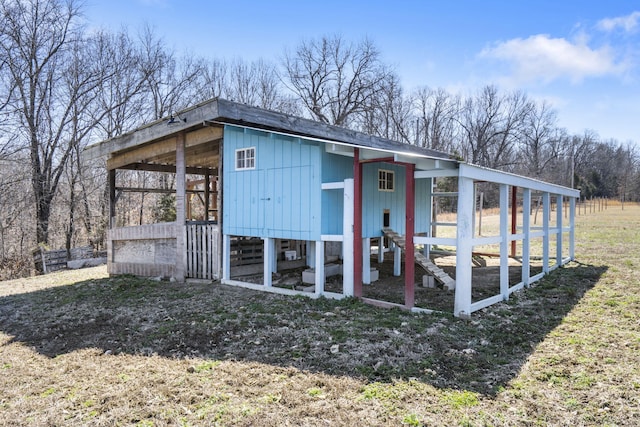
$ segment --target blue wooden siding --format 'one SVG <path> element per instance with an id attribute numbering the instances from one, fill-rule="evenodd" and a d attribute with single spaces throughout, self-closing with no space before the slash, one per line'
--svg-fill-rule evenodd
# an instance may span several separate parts
<path id="1" fill-rule="evenodd" d="M 322 152 L 322 183 L 337 182 L 343 182 L 345 179 L 353 177 L 353 157 L 329 153 L 323 149 Z"/>
<path id="2" fill-rule="evenodd" d="M 323 143 L 261 131 L 226 125 L 224 133 L 223 156 L 223 232 L 232 235 L 307 240 L 320 240 L 321 234 L 343 234 L 343 190 L 321 190 L 321 183 L 342 182 L 353 175 L 353 158 L 326 152 Z M 405 170 L 403 166 L 384 163 L 363 164 L 363 237 L 380 237 L 383 226 L 383 213 L 386 208 L 390 211 L 390 227 L 400 233 L 404 233 L 405 223 Z M 415 232 L 427 232 L 429 225 L 430 179 L 418 179 L 416 183 L 416 199 Z M 255 147 L 255 169 L 235 171 L 235 149 Z M 378 191 L 378 173 L 379 169 L 394 171 L 394 191 Z"/>
<path id="3" fill-rule="evenodd" d="M 430 178 L 415 179 L 415 233 L 427 233 L 429 230 L 431 222 L 431 192 L 432 190 L 431 185 L 432 179 Z"/>
<path id="4" fill-rule="evenodd" d="M 400 233 L 404 230 L 405 218 L 405 171 L 403 166 L 382 163 L 363 164 L 362 194 L 363 200 L 363 237 L 377 237 L 381 235 L 381 231 L 383 227 L 383 216 L 384 210 L 388 209 L 390 213 L 390 222 L 389 226 Z M 394 180 L 394 191 L 378 191 L 378 171 L 381 169 L 392 171 L 395 173 Z"/>
<path id="5" fill-rule="evenodd" d="M 232 235 L 281 238 L 286 239 L 319 240 L 320 228 L 321 177 L 320 172 L 321 157 L 319 143 L 298 138 L 232 126 L 225 126 L 223 149 L 223 232 Z M 235 170 L 235 149 L 255 147 L 256 164 L 253 170 Z"/>
<path id="6" fill-rule="evenodd" d="M 343 234 L 343 208 L 344 198 L 342 190 L 324 190 L 322 193 L 322 234 Z M 326 150 L 322 150 L 322 183 L 339 182 L 343 182 L 344 180 L 353 176 L 353 158 L 335 154 L 327 153 Z"/>
<path id="7" fill-rule="evenodd" d="M 383 226 L 383 213 L 387 208 L 390 213 L 390 228 L 404 235 L 406 219 L 405 214 L 406 174 L 404 166 L 385 163 L 372 163 L 363 165 L 363 237 L 380 237 Z M 430 182 L 426 179 L 415 180 L 415 232 L 427 232 L 429 223 Z M 380 169 L 394 171 L 394 191 L 378 191 L 378 173 Z"/>

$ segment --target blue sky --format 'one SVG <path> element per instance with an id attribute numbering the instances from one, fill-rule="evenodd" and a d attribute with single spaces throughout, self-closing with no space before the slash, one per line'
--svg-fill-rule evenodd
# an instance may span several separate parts
<path id="1" fill-rule="evenodd" d="M 560 124 L 572 133 L 581 133 L 588 129 L 596 131 L 602 139 L 616 139 L 620 142 L 632 141 L 640 145 L 640 0 L 552 0 L 520 1 L 476 0 L 315 1 L 266 0 L 260 1 L 236 0 L 87 0 L 85 10 L 89 26 L 117 30 L 123 26 L 135 31 L 147 23 L 177 52 L 190 52 L 207 57 L 279 60 L 287 48 L 292 49 L 303 39 L 338 34 L 349 40 L 371 39 L 379 49 L 385 62 L 393 65 L 407 91 L 419 86 L 442 87 L 452 92 L 472 93 L 487 84 L 495 84 L 504 90 L 520 89 L 536 99 L 549 101 L 558 111 Z"/>

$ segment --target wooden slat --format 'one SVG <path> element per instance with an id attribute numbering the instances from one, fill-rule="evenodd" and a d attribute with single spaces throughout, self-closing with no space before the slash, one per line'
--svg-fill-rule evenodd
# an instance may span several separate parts
<path id="1" fill-rule="evenodd" d="M 188 268 L 187 277 L 194 278 L 211 280 L 215 278 L 218 270 L 218 230 L 218 226 L 213 224 L 187 224 L 187 248 Z"/>
<path id="2" fill-rule="evenodd" d="M 455 280 L 452 278 L 438 266 L 417 250 L 414 253 L 414 261 L 419 264 L 422 268 L 433 276 L 440 283 L 449 289 L 453 289 L 455 285 Z M 404 251 L 406 246 L 405 238 L 394 231 L 387 228 L 382 230 L 385 236 L 392 241 L 397 244 L 400 249 Z"/>

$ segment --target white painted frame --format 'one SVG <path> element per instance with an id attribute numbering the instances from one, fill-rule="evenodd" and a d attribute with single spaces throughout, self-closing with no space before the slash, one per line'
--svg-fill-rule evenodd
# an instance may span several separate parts
<path id="1" fill-rule="evenodd" d="M 508 299 L 510 294 L 530 285 L 541 278 L 550 271 L 573 260 L 575 247 L 575 199 L 581 194 L 576 190 L 524 177 L 467 164 L 461 164 L 458 173 L 458 200 L 456 250 L 456 284 L 454 304 L 454 316 L 468 318 L 474 312 L 494 304 Z M 500 293 L 476 302 L 472 302 L 472 274 L 471 259 L 474 245 L 500 243 Z M 500 184 L 500 236 L 474 238 L 473 220 L 475 212 L 474 181 L 487 181 Z M 511 234 L 509 229 L 508 204 L 509 188 L 514 186 L 522 188 L 523 208 L 522 226 L 519 233 Z M 521 282 L 509 287 L 508 247 L 511 241 L 522 241 L 522 261 Z M 530 240 L 536 237 L 543 237 L 543 271 L 536 275 L 530 276 Z M 530 227 L 531 191 L 541 192 L 544 202 L 544 218 L 542 227 Z M 556 263 L 553 268 L 549 268 L 549 239 L 556 235 Z M 550 201 L 552 195 L 556 197 L 556 228 L 549 227 Z M 563 226 L 563 201 L 566 196 L 570 201 L 570 219 L 568 228 Z M 563 259 L 563 236 L 567 232 L 569 237 L 569 256 Z M 425 242 L 425 238 L 414 238 L 414 242 Z"/>

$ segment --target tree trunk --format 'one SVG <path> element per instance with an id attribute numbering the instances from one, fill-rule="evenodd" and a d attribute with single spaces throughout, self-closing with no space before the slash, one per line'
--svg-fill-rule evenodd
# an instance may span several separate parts
<path id="1" fill-rule="evenodd" d="M 44 189 L 40 188 L 35 189 L 36 205 L 37 209 L 36 216 L 36 239 L 38 244 L 49 244 L 49 222 L 51 211 L 52 194 L 51 196 L 45 193 Z"/>

